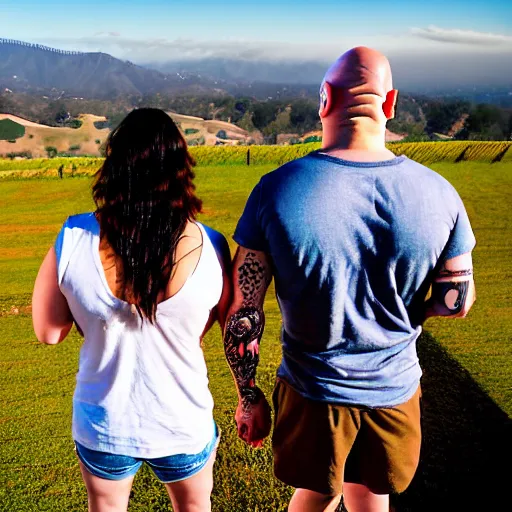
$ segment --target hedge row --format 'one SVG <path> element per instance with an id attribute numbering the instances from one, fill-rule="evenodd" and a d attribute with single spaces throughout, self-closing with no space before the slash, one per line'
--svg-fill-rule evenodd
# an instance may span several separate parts
<path id="1" fill-rule="evenodd" d="M 387 145 L 397 155 L 404 155 L 420 163 L 427 164 L 437 162 L 450 162 L 455 163 L 463 161 L 475 161 L 488 162 L 492 163 L 501 161 L 512 152 L 511 148 L 512 142 L 504 141 L 455 141 L 443 142 L 438 142 L 396 143 Z"/>
<path id="2" fill-rule="evenodd" d="M 391 143 L 387 147 L 397 155 L 404 155 L 420 163 L 427 164 L 438 162 L 445 162 L 478 161 L 492 163 L 502 161 L 512 161 L 512 142 L 453 141 L 445 142 Z M 320 148 L 320 143 L 310 143 L 285 146 L 202 146 L 191 147 L 190 151 L 198 165 L 246 165 L 249 161 L 249 165 L 269 164 L 280 165 L 289 161 L 303 156 L 314 150 Z M 65 171 L 73 166 L 79 172 L 93 173 L 102 164 L 103 158 L 77 157 L 70 158 L 35 159 L 23 160 L 0 160 L 0 171 L 20 171 L 31 170 L 44 172 L 49 171 L 55 171 L 62 165 Z"/>

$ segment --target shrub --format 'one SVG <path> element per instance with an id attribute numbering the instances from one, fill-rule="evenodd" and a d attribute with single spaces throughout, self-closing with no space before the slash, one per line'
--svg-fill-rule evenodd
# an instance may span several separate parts
<path id="1" fill-rule="evenodd" d="M 308 144 L 306 143 L 320 142 L 322 141 L 322 137 L 316 136 L 310 136 L 304 139 L 304 143 Z"/>
<path id="2" fill-rule="evenodd" d="M 99 145 L 101 144 L 101 140 L 100 139 L 96 139 L 95 142 L 98 146 Z"/>
<path id="3" fill-rule="evenodd" d="M 22 137 L 25 135 L 25 127 L 15 122 L 10 119 L 5 119 L 0 121 L 0 140 L 6 140 L 10 142 Z"/>
<path id="4" fill-rule="evenodd" d="M 78 144 L 74 144 L 69 147 L 68 151 L 76 151 L 81 149 L 81 146 Z"/>
<path id="5" fill-rule="evenodd" d="M 184 130 L 185 135 L 190 135 L 194 134 L 199 133 L 199 130 L 197 129 L 192 128 L 188 128 Z"/>
<path id="6" fill-rule="evenodd" d="M 193 139 L 188 142 L 188 145 L 191 146 L 201 146 L 205 144 L 205 138 L 203 137 L 198 137 L 200 138 Z"/>
<path id="7" fill-rule="evenodd" d="M 57 156 L 58 152 L 57 148 L 53 146 L 49 146 L 45 147 L 45 149 L 46 153 L 47 151 L 48 158 L 53 158 Z"/>
<path id="8" fill-rule="evenodd" d="M 66 122 L 66 126 L 71 127 L 69 128 L 77 129 L 81 127 L 83 123 L 82 122 L 81 120 L 77 119 L 72 119 Z"/>
<path id="9" fill-rule="evenodd" d="M 20 158 L 32 159 L 32 153 L 29 151 L 24 151 L 20 152 L 11 152 L 6 154 L 7 158 L 11 159 L 12 160 L 15 158 L 19 157 Z"/>
<path id="10" fill-rule="evenodd" d="M 96 121 L 93 123 L 96 129 L 100 130 L 111 127 L 110 126 L 110 122 L 108 121 Z"/>

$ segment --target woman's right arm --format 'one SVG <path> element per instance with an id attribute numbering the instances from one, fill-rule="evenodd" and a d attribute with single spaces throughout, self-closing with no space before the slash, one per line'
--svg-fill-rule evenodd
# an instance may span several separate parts
<path id="1" fill-rule="evenodd" d="M 61 342 L 67 335 L 71 329 L 73 324 L 73 318 L 66 299 L 60 290 L 58 283 L 57 270 L 57 259 L 55 249 L 52 247 L 48 252 L 40 268 L 35 282 L 32 299 L 32 313 L 33 325 L 36 336 L 40 342 L 53 345 Z"/>

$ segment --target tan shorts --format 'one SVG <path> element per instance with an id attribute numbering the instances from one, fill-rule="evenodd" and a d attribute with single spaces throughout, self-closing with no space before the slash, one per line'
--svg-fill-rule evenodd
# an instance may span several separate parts
<path id="1" fill-rule="evenodd" d="M 303 397 L 282 380 L 278 380 L 273 393 L 275 420 L 272 441 L 274 456 L 274 474 L 280 480 L 291 487 L 307 489 L 327 495 L 341 495 L 344 481 L 363 484 L 376 494 L 401 493 L 408 487 L 417 469 L 421 445 L 420 404 L 421 391 L 419 386 L 412 398 L 404 404 L 390 408 L 373 409 L 343 406 L 310 400 Z"/>

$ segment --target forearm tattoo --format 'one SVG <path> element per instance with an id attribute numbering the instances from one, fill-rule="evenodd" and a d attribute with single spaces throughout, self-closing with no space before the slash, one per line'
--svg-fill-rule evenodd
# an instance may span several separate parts
<path id="1" fill-rule="evenodd" d="M 262 334 L 264 321 L 263 312 L 254 307 L 246 307 L 240 309 L 229 318 L 227 325 L 225 340 L 225 348 L 226 356 L 240 390 L 253 385 L 257 366 L 259 362 L 259 357 L 257 345 L 249 348 L 249 345 L 256 340 L 258 344 Z"/>
<path id="2" fill-rule="evenodd" d="M 261 393 L 255 386 L 256 369 L 259 362 L 259 343 L 264 329 L 264 314 L 261 306 L 263 302 L 264 295 L 269 282 L 269 270 L 257 257 L 255 253 L 249 252 L 238 269 L 238 285 L 243 297 L 242 306 L 228 318 L 224 340 L 226 358 L 232 371 L 239 390 L 243 406 L 248 406 L 257 403 L 261 397 Z"/>

